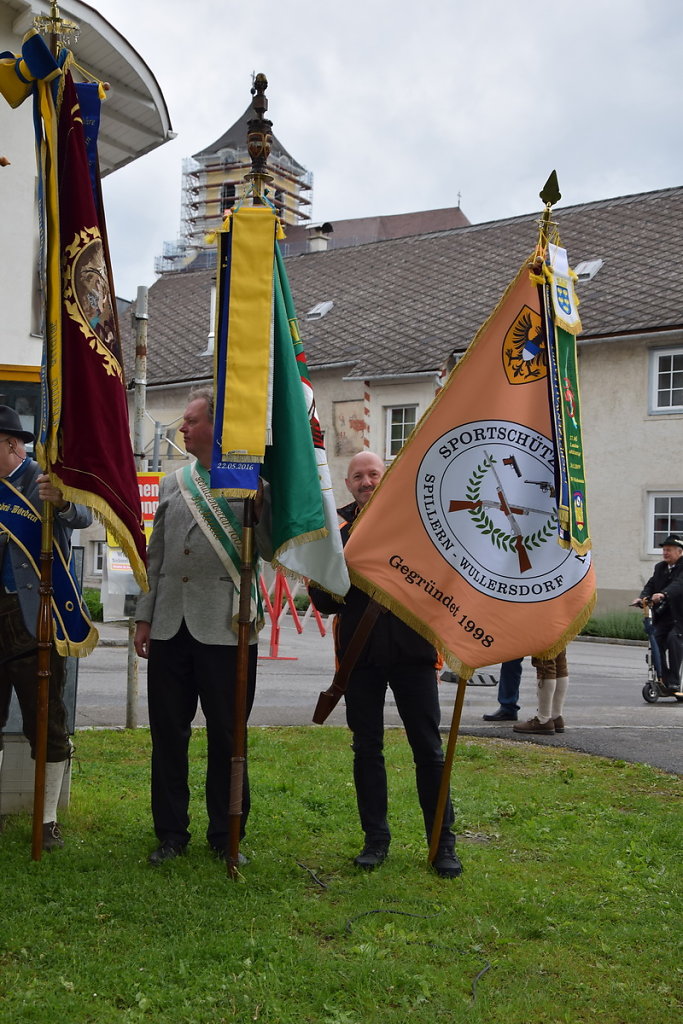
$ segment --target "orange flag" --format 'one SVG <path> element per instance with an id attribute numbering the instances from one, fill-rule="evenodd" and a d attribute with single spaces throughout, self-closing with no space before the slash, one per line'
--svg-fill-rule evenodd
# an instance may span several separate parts
<path id="1" fill-rule="evenodd" d="M 352 581 L 435 645 L 452 669 L 467 678 L 475 668 L 533 654 L 553 657 L 578 633 L 589 617 L 595 601 L 595 584 L 590 552 L 582 555 L 558 545 L 553 449 L 545 344 L 539 290 L 524 265 L 391 466 L 355 525 L 345 551 Z"/>

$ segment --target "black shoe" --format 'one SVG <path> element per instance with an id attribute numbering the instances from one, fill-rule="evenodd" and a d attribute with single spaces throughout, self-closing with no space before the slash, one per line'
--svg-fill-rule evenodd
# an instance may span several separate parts
<path id="1" fill-rule="evenodd" d="M 227 847 L 218 847 L 210 844 L 210 848 L 217 860 L 228 860 L 229 856 L 229 851 Z M 238 866 L 246 866 L 249 862 L 249 858 L 240 851 L 238 851 Z"/>
<path id="2" fill-rule="evenodd" d="M 42 851 L 49 852 L 57 848 L 61 848 L 65 845 L 61 833 L 60 828 L 57 822 L 53 821 L 43 823 L 42 830 Z"/>
<path id="3" fill-rule="evenodd" d="M 358 867 L 370 871 L 381 865 L 388 855 L 388 846 L 366 845 L 359 855 L 354 858 L 354 864 Z"/>
<path id="4" fill-rule="evenodd" d="M 517 711 L 510 711 L 500 706 L 497 711 L 493 713 L 483 715 L 483 720 L 488 721 L 517 721 L 518 715 Z"/>
<path id="5" fill-rule="evenodd" d="M 462 874 L 463 868 L 461 863 L 454 850 L 446 848 L 438 850 L 432 866 L 436 873 L 443 878 L 455 878 Z"/>
<path id="6" fill-rule="evenodd" d="M 186 844 L 171 840 L 165 840 L 148 856 L 148 863 L 153 866 L 157 866 L 166 861 L 185 854 Z"/>

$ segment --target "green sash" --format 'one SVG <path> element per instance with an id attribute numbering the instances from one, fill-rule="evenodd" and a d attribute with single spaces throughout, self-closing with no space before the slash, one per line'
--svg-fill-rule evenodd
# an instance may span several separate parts
<path id="1" fill-rule="evenodd" d="M 196 461 L 192 466 L 187 465 L 176 473 L 181 493 L 198 525 L 228 572 L 234 587 L 234 596 L 231 620 L 233 631 L 237 631 L 239 612 L 240 572 L 242 548 L 242 529 L 228 501 L 212 494 L 209 484 L 209 472 Z M 258 582 L 258 558 L 256 558 L 252 574 L 250 615 L 257 631 L 264 627 L 265 622 Z"/>

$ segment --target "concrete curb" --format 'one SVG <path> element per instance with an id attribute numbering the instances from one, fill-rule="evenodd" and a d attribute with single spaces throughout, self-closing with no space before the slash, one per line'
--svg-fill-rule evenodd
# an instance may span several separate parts
<path id="1" fill-rule="evenodd" d="M 648 640 L 641 640 L 601 637 L 599 636 L 577 635 L 572 642 L 585 642 L 603 644 L 611 644 L 625 646 L 648 647 Z"/>
<path id="2" fill-rule="evenodd" d="M 586 636 L 576 636 L 573 642 L 604 644 L 608 644 L 624 646 L 648 647 L 648 640 L 637 640 L 614 638 Z M 127 638 L 100 637 L 98 646 L 105 647 L 128 647 L 128 642 Z"/>

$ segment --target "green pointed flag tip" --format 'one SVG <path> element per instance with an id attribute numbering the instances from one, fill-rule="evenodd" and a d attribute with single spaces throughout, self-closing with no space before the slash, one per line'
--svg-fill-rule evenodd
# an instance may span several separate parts
<path id="1" fill-rule="evenodd" d="M 542 190 L 539 195 L 545 205 L 555 205 L 561 198 L 556 170 L 553 170 L 547 180 Z"/>

